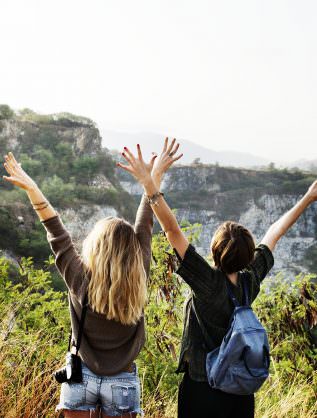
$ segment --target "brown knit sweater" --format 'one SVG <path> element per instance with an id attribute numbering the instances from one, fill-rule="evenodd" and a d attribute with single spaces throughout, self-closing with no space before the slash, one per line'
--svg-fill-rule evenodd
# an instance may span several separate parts
<path id="1" fill-rule="evenodd" d="M 99 375 L 114 375 L 127 368 L 137 357 L 145 342 L 145 327 L 143 315 L 136 325 L 124 325 L 117 321 L 106 319 L 105 315 L 96 313 L 88 307 L 87 311 L 79 354 L 83 361 L 93 372 Z M 84 278 L 83 263 L 81 257 L 76 250 L 69 235 L 59 217 L 56 216 L 42 222 L 47 231 L 47 238 L 55 257 L 55 263 L 69 290 L 69 304 L 73 337 L 77 338 L 79 321 L 81 313 L 81 305 L 87 289 L 88 280 Z M 149 274 L 151 254 L 151 241 L 153 225 L 153 211 L 143 196 L 137 212 L 134 228 L 140 242 L 143 253 L 144 266 L 147 274 Z"/>

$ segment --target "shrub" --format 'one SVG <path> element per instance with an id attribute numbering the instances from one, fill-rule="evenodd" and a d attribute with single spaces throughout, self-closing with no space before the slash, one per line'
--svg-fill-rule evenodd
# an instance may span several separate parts
<path id="1" fill-rule="evenodd" d="M 51 201 L 53 205 L 55 205 L 59 207 L 63 206 L 67 206 L 72 203 L 72 200 L 75 196 L 75 185 L 72 183 L 65 183 L 61 178 L 56 175 L 55 174 L 52 178 L 44 180 L 41 185 L 41 188 L 45 196 Z"/>
<path id="2" fill-rule="evenodd" d="M 18 253 L 27 257 L 36 256 L 36 260 L 41 263 L 47 259 L 50 253 L 50 248 L 46 238 L 46 234 L 40 221 L 36 219 L 34 226 L 31 231 L 24 231 L 19 233 L 19 239 L 17 249 Z"/>
<path id="3" fill-rule="evenodd" d="M 15 113 L 14 112 L 8 105 L 2 104 L 0 106 L 0 120 L 10 119 L 14 117 Z"/>
<path id="4" fill-rule="evenodd" d="M 51 287 L 49 273 L 44 269 L 36 270 L 33 266 L 32 260 L 24 258 L 21 263 L 21 267 L 18 273 L 19 277 L 19 284 L 13 284 L 8 278 L 9 265 L 4 259 L 0 259 L 0 308 L 2 313 L 0 327 L 0 393 L 1 415 L 9 417 L 36 417 L 40 416 L 53 417 L 58 394 L 58 386 L 52 378 L 52 372 L 61 364 L 65 354 L 69 324 L 69 319 L 67 303 L 64 293 L 54 291 Z"/>
<path id="5" fill-rule="evenodd" d="M 15 271 L 15 280 L 9 279 L 9 263 L 0 257 L 0 307 L 1 311 L 0 334 L 0 393 L 1 413 L 5 416 L 34 418 L 38 416 L 53 417 L 60 389 L 51 376 L 52 371 L 62 365 L 66 349 L 69 324 L 69 316 L 65 292 L 55 291 L 52 286 L 50 270 L 52 258 L 42 269 L 35 268 L 31 258 L 22 258 L 20 270 Z M 317 365 L 317 353 L 311 331 L 317 324 L 316 288 L 312 276 L 300 277 L 291 285 L 278 276 L 269 290 L 265 284 L 254 305 L 256 312 L 268 330 L 271 347 L 271 376 L 256 396 L 256 418 L 312 418 L 316 417 Z M 180 377 L 175 372 L 182 329 L 182 306 L 189 289 L 173 272 L 175 268 L 175 259 L 163 234 L 156 234 L 153 239 L 153 260 L 149 282 L 149 301 L 145 311 L 148 335 L 147 342 L 137 361 L 143 386 L 143 401 L 146 417 L 171 418 L 176 416 L 176 399 L 177 387 Z M 195 241 L 199 231 L 186 223 L 187 234 Z"/>

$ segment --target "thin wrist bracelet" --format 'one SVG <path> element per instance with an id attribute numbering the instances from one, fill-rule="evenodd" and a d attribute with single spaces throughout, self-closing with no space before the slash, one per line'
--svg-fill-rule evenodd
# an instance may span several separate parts
<path id="1" fill-rule="evenodd" d="M 47 201 L 45 201 L 40 203 L 34 204 L 32 204 L 32 205 L 34 209 L 34 210 L 39 211 L 46 209 L 49 205 L 49 202 Z"/>
<path id="2" fill-rule="evenodd" d="M 158 200 L 161 196 L 164 196 L 164 193 L 159 191 L 160 192 L 157 192 L 151 196 L 147 195 L 145 195 L 149 204 L 152 205 L 157 206 L 159 205 Z"/>
<path id="3" fill-rule="evenodd" d="M 47 201 L 41 201 L 43 202 L 36 203 L 32 203 L 33 207 L 36 206 L 40 206 L 47 203 Z"/>
<path id="4" fill-rule="evenodd" d="M 35 211 L 41 211 L 47 208 L 48 207 L 48 203 L 47 205 L 40 208 L 34 208 Z"/>

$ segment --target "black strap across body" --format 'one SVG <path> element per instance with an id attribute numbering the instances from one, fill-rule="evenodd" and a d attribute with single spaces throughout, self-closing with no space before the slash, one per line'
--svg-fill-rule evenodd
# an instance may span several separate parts
<path id="1" fill-rule="evenodd" d="M 78 354 L 81 342 L 84 326 L 85 319 L 88 305 L 88 295 L 86 292 L 84 299 L 83 299 L 81 316 L 79 324 L 77 339 L 76 343 L 72 345 L 72 329 L 70 333 L 68 345 L 68 350 L 66 356 L 66 366 L 54 372 L 54 376 L 58 383 L 62 383 L 66 382 L 71 383 L 82 383 L 82 363 L 81 359 Z M 73 347 L 77 348 L 74 355 L 71 350 Z"/>

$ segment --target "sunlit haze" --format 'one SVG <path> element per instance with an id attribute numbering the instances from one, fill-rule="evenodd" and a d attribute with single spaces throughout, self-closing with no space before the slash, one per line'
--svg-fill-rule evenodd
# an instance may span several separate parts
<path id="1" fill-rule="evenodd" d="M 16 109 L 27 107 L 42 113 L 66 111 L 93 118 L 101 129 L 135 132 L 150 132 L 171 135 L 198 143 L 214 150 L 232 150 L 251 153 L 275 161 L 317 158 L 317 2 L 312 0 L 303 1 L 241 0 L 222 1 L 200 0 L 91 0 L 87 1 L 59 0 L 2 0 L 0 4 L 0 36 L 1 54 L 0 77 L 0 101 Z"/>

